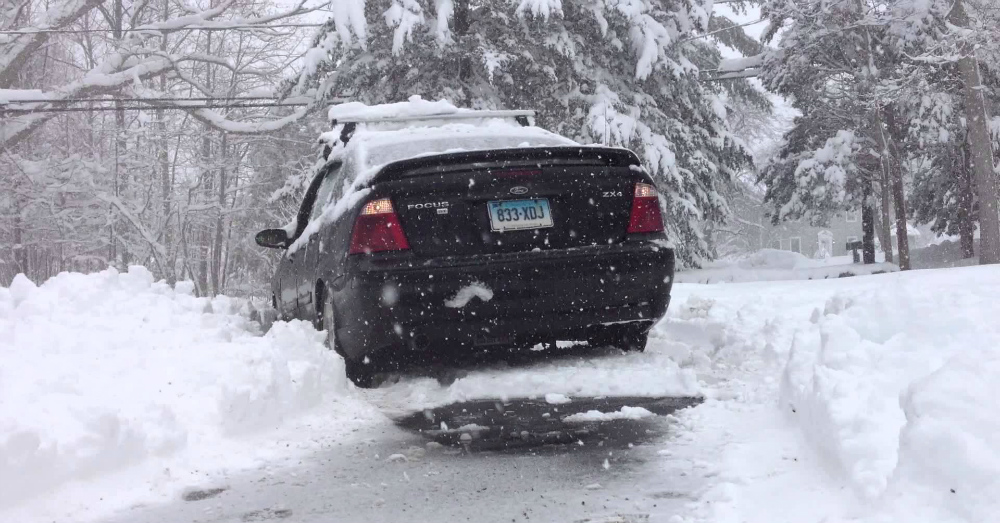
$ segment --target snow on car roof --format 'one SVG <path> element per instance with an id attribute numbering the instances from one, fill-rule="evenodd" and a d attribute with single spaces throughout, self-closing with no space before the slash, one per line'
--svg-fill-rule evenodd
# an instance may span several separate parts
<path id="1" fill-rule="evenodd" d="M 578 145 L 576 142 L 537 127 L 525 127 L 499 119 L 490 118 L 474 123 L 446 123 L 422 122 L 417 126 L 393 129 L 387 124 L 365 124 L 365 128 L 357 130 L 345 149 L 345 154 L 354 154 L 361 165 L 370 168 L 410 158 L 464 151 L 502 149 L 520 147 L 564 146 Z"/>
<path id="2" fill-rule="evenodd" d="M 533 116 L 533 111 L 485 111 L 458 107 L 446 100 L 432 101 L 424 100 L 418 95 L 413 95 L 405 102 L 400 102 L 370 106 L 360 102 L 348 102 L 332 106 L 328 112 L 328 118 L 332 121 L 342 122 L 346 121 L 399 120 L 406 120 L 437 116 L 469 116 L 479 113 L 505 113 L 509 116 L 520 114 Z"/>
<path id="3" fill-rule="evenodd" d="M 358 181 L 368 180 L 382 167 L 390 163 L 411 158 L 465 151 L 503 149 L 520 147 L 575 146 L 579 143 L 535 126 L 523 126 L 511 118 L 495 116 L 497 112 L 459 108 L 447 101 L 428 101 L 414 95 L 406 102 L 368 106 L 358 101 L 332 106 L 327 114 L 333 121 L 366 120 L 358 125 L 345 146 L 341 141 L 342 124 L 322 135 L 320 140 L 334 147 L 330 159 L 338 158 L 355 168 Z M 459 121 L 448 118 L 459 114 L 464 118 Z M 477 114 L 483 114 L 482 118 L 472 118 Z"/>

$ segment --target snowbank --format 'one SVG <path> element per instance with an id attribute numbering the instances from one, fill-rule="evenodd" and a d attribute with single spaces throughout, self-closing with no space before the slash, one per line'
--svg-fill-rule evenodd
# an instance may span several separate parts
<path id="1" fill-rule="evenodd" d="M 897 266 L 889 263 L 879 263 L 867 265 L 852 263 L 852 256 L 842 256 L 824 259 L 812 259 L 796 252 L 774 249 L 763 249 L 744 257 L 733 260 L 721 260 L 705 264 L 704 268 L 680 271 L 676 274 L 675 283 L 730 283 L 760 281 L 801 280 L 811 280 L 894 272 L 899 270 Z"/>
<path id="2" fill-rule="evenodd" d="M 911 384 L 899 400 L 907 420 L 900 434 L 899 463 L 890 480 L 885 502 L 886 519 L 902 520 L 912 514 L 922 514 L 924 521 L 990 521 L 1000 510 L 1000 418 L 993 407 L 1000 394 L 997 378 L 1000 374 L 1000 352 L 994 344 L 990 349 L 958 354 L 936 372 Z"/>
<path id="3" fill-rule="evenodd" d="M 703 404 L 677 413 L 676 437 L 665 445 L 664 485 L 677 476 L 697 486 L 698 495 L 677 523 L 848 521 L 871 523 L 980 523 L 994 520 L 1000 508 L 1000 424 L 996 400 L 1000 395 L 1000 330 L 996 297 L 1000 292 L 1000 266 L 901 272 L 862 278 L 710 285 L 675 285 L 671 313 L 661 326 L 668 341 L 686 343 L 685 350 L 676 349 L 677 360 L 698 367 L 708 398 Z"/>
<path id="4" fill-rule="evenodd" d="M 257 325 L 249 321 L 246 303 L 220 296 L 212 299 L 193 297 L 189 283 L 178 283 L 174 288 L 156 281 L 144 267 L 132 267 L 125 273 L 110 270 L 88 275 L 63 273 L 38 286 L 19 274 L 9 288 L 0 288 L 0 453 L 0 509 L 75 480 L 90 480 L 143 462 L 191 452 L 214 451 L 214 461 L 201 460 L 202 476 L 215 465 L 227 465 L 240 458 L 226 454 L 238 438 L 280 427 L 294 417 L 326 401 L 333 401 L 354 389 L 346 383 L 341 360 L 322 345 L 323 335 L 304 322 L 278 323 L 263 337 Z"/>
<path id="5" fill-rule="evenodd" d="M 920 271 L 890 279 L 874 290 L 838 293 L 813 312 L 810 323 L 796 334 L 783 376 L 781 396 L 782 407 L 800 425 L 810 444 L 841 472 L 859 497 L 879 504 L 881 515 L 895 521 L 990 521 L 1000 509 L 1000 426 L 994 405 L 1000 394 L 1000 322 L 996 322 L 996 297 L 1000 291 L 1000 271 L 990 266 L 963 269 Z"/>

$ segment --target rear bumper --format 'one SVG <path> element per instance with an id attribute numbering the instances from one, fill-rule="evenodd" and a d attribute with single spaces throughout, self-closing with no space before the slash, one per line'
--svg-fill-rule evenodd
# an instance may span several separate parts
<path id="1" fill-rule="evenodd" d="M 355 360 L 374 353 L 391 357 L 394 351 L 441 351 L 453 348 L 524 343 L 566 335 L 584 335 L 606 327 L 631 322 L 649 326 L 667 311 L 674 270 L 674 251 L 649 242 L 628 242 L 617 245 L 555 251 L 432 260 L 418 264 L 376 258 L 364 259 L 349 270 L 345 283 L 334 292 L 338 342 L 347 356 Z M 454 300 L 461 289 L 473 285 L 482 290 L 462 306 Z"/>

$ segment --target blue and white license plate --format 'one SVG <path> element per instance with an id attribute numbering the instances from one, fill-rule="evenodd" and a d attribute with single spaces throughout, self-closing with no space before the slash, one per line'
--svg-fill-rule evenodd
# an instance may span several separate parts
<path id="1" fill-rule="evenodd" d="M 552 227 L 553 223 L 548 199 L 527 199 L 519 200 L 488 201 L 488 207 L 492 230 L 497 232 Z"/>

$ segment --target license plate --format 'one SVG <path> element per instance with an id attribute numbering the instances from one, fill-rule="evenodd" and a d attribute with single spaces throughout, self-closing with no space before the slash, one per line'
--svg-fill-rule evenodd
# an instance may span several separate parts
<path id="1" fill-rule="evenodd" d="M 492 201 L 488 202 L 488 206 L 492 230 L 497 232 L 552 227 L 553 223 L 548 199 L 527 199 L 523 200 L 514 200 Z"/>

